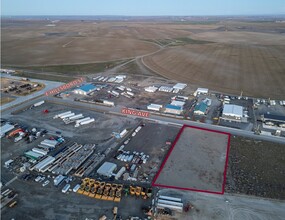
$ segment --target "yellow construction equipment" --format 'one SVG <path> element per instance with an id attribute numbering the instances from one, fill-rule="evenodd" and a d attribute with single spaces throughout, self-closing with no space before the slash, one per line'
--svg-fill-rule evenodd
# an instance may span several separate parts
<path id="1" fill-rule="evenodd" d="M 103 195 L 101 199 L 106 200 L 108 200 L 109 193 L 111 186 L 111 184 L 110 183 L 106 183 L 103 193 Z"/>
<path id="2" fill-rule="evenodd" d="M 130 186 L 130 195 L 135 195 L 136 188 L 132 186 Z"/>
<path id="3" fill-rule="evenodd" d="M 142 188 L 138 186 L 137 185 L 136 190 L 135 192 L 136 196 L 140 196 L 141 194 L 141 190 Z"/>

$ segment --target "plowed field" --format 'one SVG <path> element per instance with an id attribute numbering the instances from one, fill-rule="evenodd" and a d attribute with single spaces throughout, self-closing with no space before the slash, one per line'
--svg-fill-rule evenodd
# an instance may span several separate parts
<path id="1" fill-rule="evenodd" d="M 145 65 L 154 71 L 167 78 L 174 79 L 199 86 L 207 87 L 213 90 L 230 93 L 239 94 L 242 90 L 244 95 L 269 98 L 277 98 L 284 99 L 285 89 L 284 83 L 285 81 L 285 45 L 265 46 L 250 44 L 233 44 L 211 43 L 209 44 L 193 44 L 180 47 L 169 48 L 153 55 L 144 58 Z"/>

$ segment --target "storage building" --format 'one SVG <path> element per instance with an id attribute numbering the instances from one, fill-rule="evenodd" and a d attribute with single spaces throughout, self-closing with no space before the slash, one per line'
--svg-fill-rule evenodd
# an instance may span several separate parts
<path id="1" fill-rule="evenodd" d="M 185 103 L 186 102 L 182 101 L 173 100 L 171 103 L 171 105 L 183 107 L 185 104 Z"/>
<path id="2" fill-rule="evenodd" d="M 92 92 L 93 91 L 95 91 L 97 87 L 91 84 L 87 84 L 85 85 L 80 87 L 74 90 L 74 93 L 82 95 L 86 95 Z"/>
<path id="3" fill-rule="evenodd" d="M 0 131 L 1 139 L 4 135 L 5 137 L 5 134 L 13 129 L 14 129 L 15 126 L 7 123 L 8 124 L 6 124 L 0 128 Z"/>
<path id="4" fill-rule="evenodd" d="M 113 163 L 107 162 L 105 162 L 97 171 L 98 174 L 101 175 L 108 177 L 111 177 L 113 175 L 113 171 L 117 168 L 117 165 Z"/>
<path id="5" fill-rule="evenodd" d="M 264 114 L 262 118 L 263 122 L 270 121 L 278 123 L 285 123 L 285 116 L 272 114 Z"/>
<path id="6" fill-rule="evenodd" d="M 173 86 L 173 89 L 183 90 L 186 86 L 187 88 L 187 84 L 181 83 L 177 83 L 177 84 Z"/>
<path id="7" fill-rule="evenodd" d="M 233 121 L 241 122 L 243 115 L 243 107 L 241 106 L 230 104 L 225 104 L 224 107 L 222 115 L 222 119 L 226 120 Z"/>
<path id="8" fill-rule="evenodd" d="M 151 104 L 147 106 L 148 111 L 149 110 L 156 111 L 160 111 L 160 109 L 164 106 L 157 104 Z"/>
<path id="9" fill-rule="evenodd" d="M 203 115 L 205 115 L 207 111 L 208 105 L 203 102 L 200 103 L 196 105 L 194 110 L 194 114 Z"/>
<path id="10" fill-rule="evenodd" d="M 208 92 L 209 92 L 207 88 L 199 88 L 194 92 L 194 96 L 196 96 L 200 94 L 208 94 Z"/>
<path id="11" fill-rule="evenodd" d="M 157 91 L 159 89 L 157 87 L 153 86 L 148 86 L 150 87 L 146 87 L 145 90 L 146 92 L 150 92 L 153 93 Z"/>
<path id="12" fill-rule="evenodd" d="M 175 114 L 178 115 L 182 113 L 183 109 L 181 106 L 176 106 L 169 104 L 168 103 L 165 107 L 165 113 Z"/>
<path id="13" fill-rule="evenodd" d="M 28 156 L 28 158 L 36 160 L 43 156 L 42 154 L 31 151 L 28 151 L 24 153 L 27 158 Z"/>

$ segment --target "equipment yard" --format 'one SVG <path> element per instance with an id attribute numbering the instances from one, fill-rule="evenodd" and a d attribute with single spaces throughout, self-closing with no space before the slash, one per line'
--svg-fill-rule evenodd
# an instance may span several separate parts
<path id="1" fill-rule="evenodd" d="M 175 188 L 179 189 L 219 193 L 224 193 L 224 182 L 226 177 L 224 174 L 226 168 L 229 144 L 230 139 L 229 134 L 220 133 L 214 131 L 210 131 L 193 127 L 184 126 L 176 138 L 175 142 L 168 154 L 161 168 L 153 182 L 154 186 L 159 186 L 169 188 Z"/>

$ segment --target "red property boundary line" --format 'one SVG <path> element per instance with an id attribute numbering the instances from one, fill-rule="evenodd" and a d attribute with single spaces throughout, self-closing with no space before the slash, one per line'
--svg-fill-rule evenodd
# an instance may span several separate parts
<path id="1" fill-rule="evenodd" d="M 152 182 L 152 186 L 154 186 L 173 189 L 185 190 L 199 192 L 215 194 L 224 194 L 226 181 L 227 169 L 228 165 L 228 161 L 230 145 L 230 140 L 231 134 L 226 132 L 218 131 L 210 129 L 193 126 L 185 125 L 183 125 L 175 139 L 162 164 L 159 170 L 154 178 Z M 165 185 L 161 184 L 157 184 L 155 183 L 158 178 L 171 154 L 179 139 L 181 135 L 185 128 L 192 128 L 206 131 L 211 132 L 223 134 L 228 136 L 228 140 L 226 154 L 226 159 L 225 163 L 223 176 L 222 191 L 220 192 L 204 190 L 202 190 L 191 188 L 187 188 L 172 186 Z"/>

